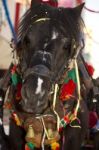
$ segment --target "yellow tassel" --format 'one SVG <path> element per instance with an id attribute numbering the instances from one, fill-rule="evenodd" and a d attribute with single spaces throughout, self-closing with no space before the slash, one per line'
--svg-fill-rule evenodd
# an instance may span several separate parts
<path id="1" fill-rule="evenodd" d="M 34 138 L 34 131 L 31 124 L 30 126 L 29 124 L 29 126 L 26 136 L 28 138 Z"/>
<path id="2" fill-rule="evenodd" d="M 60 147 L 59 143 L 55 142 L 51 144 L 51 150 L 59 150 Z"/>
<path id="3" fill-rule="evenodd" d="M 21 126 L 21 123 L 19 118 L 17 114 L 15 113 L 12 114 L 16 123 L 16 125 Z"/>
<path id="4" fill-rule="evenodd" d="M 48 134 L 49 138 L 53 138 L 54 136 L 53 130 L 52 129 L 48 129 Z"/>

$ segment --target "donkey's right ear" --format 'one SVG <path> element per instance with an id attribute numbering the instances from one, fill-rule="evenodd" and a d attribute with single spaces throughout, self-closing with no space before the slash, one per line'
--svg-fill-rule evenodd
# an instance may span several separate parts
<path id="1" fill-rule="evenodd" d="M 31 0 L 31 7 L 35 7 L 33 6 L 40 4 L 42 1 L 43 0 Z"/>

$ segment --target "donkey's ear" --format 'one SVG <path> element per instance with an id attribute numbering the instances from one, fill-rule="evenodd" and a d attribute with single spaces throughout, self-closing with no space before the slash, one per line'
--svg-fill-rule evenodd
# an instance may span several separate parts
<path id="1" fill-rule="evenodd" d="M 79 18 L 81 14 L 83 8 L 85 4 L 86 3 L 83 3 L 78 6 L 74 8 L 73 7 L 74 14 L 77 15 L 75 16 Z"/>
<path id="2" fill-rule="evenodd" d="M 41 3 L 41 0 L 31 0 L 31 7 L 32 7 Z"/>

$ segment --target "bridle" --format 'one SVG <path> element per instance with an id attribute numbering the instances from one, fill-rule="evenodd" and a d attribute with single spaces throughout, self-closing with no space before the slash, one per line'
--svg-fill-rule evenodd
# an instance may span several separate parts
<path id="1" fill-rule="evenodd" d="M 78 58 L 77 57 L 79 53 L 84 47 L 84 42 L 82 39 L 80 43 L 78 46 L 78 48 L 75 44 L 73 45 L 74 49 L 71 50 L 76 52 L 73 54 L 75 55 L 70 55 L 69 59 L 67 60 L 69 61 L 65 61 L 62 66 L 60 70 L 59 70 L 55 76 L 53 76 L 52 81 L 54 81 L 54 83 L 61 83 L 62 84 L 61 80 L 62 82 L 64 75 L 64 74 L 70 70 L 72 68 L 70 67 L 74 60 Z"/>
<path id="2" fill-rule="evenodd" d="M 80 51 L 84 48 L 84 43 L 82 38 L 79 42 L 78 44 L 75 40 L 76 39 L 72 39 L 71 44 L 72 45 L 71 48 L 71 53 L 67 61 L 65 61 L 62 65 L 61 69 L 55 74 L 52 72 L 51 72 L 49 68 L 44 65 L 43 66 L 43 67 L 39 67 L 41 66 L 39 65 L 35 66 L 32 68 L 27 69 L 26 73 L 25 73 L 26 75 L 25 76 L 29 75 L 29 71 L 31 75 L 32 74 L 35 73 L 39 75 L 40 75 L 40 73 L 42 74 L 41 75 L 52 78 L 50 79 L 53 84 L 58 83 L 59 83 L 59 82 L 64 74 L 64 73 L 69 71 L 71 69 L 69 68 L 72 63 L 74 59 L 76 59 Z M 32 17 L 32 24 L 30 24 L 30 25 L 27 29 L 27 30 L 24 35 L 22 39 L 23 42 L 25 36 L 30 28 L 32 28 L 33 23 L 34 24 L 37 24 L 42 22 L 46 22 L 52 20 L 56 21 L 56 19 L 53 19 L 48 17 L 44 17 L 37 19 L 36 20 L 36 16 Z M 41 55 L 48 55 L 51 60 L 52 60 L 52 54 L 50 53 L 44 54 L 44 52 L 40 51 L 36 52 L 39 53 Z M 38 71 L 37 72 L 38 68 L 41 69 L 41 72 Z M 46 70 L 46 72 L 42 73 L 42 68 L 43 68 L 43 71 Z M 36 54 L 37 53 L 33 54 L 36 55 Z M 45 67 L 46 69 L 44 69 Z"/>
<path id="3" fill-rule="evenodd" d="M 23 76 L 23 80 L 25 80 L 29 77 L 27 76 L 33 75 L 35 75 L 33 74 L 40 76 L 38 75 L 43 76 L 49 78 L 50 78 L 50 71 L 46 66 L 42 65 L 35 65 L 35 66 L 26 70 Z"/>

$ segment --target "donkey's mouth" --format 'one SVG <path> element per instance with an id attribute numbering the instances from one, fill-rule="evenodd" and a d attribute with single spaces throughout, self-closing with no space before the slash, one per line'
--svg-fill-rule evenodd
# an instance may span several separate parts
<path id="1" fill-rule="evenodd" d="M 57 141 L 60 139 L 60 136 L 58 132 L 56 127 L 56 123 L 57 123 L 55 118 L 53 117 L 55 116 L 49 115 L 48 114 L 44 116 L 40 116 L 33 118 L 34 117 L 27 118 L 25 122 L 24 123 L 24 128 L 26 131 L 26 136 L 25 138 L 27 142 L 33 142 L 31 143 L 36 144 L 34 145 L 38 148 L 42 147 L 41 146 L 43 133 L 45 132 L 46 129 L 46 133 L 44 143 L 45 145 L 49 145 L 50 144 L 54 141 L 56 142 Z"/>
<path id="2" fill-rule="evenodd" d="M 28 114 L 33 114 L 34 115 L 39 114 L 43 114 L 48 107 L 48 103 L 38 105 L 29 103 L 25 104 L 23 100 L 21 100 L 20 104 L 22 112 L 24 112 Z"/>
<path id="3" fill-rule="evenodd" d="M 44 137 L 44 143 L 42 144 L 46 145 L 50 145 L 51 143 L 59 141 L 60 137 L 60 135 L 57 129 L 57 119 L 55 115 L 56 114 L 52 114 L 54 113 L 50 111 L 52 110 L 48 110 L 44 113 L 46 114 L 40 114 L 40 115 L 38 114 L 34 115 L 31 113 L 23 113 L 25 112 L 19 113 L 18 111 L 18 114 L 17 114 L 21 122 L 22 127 L 25 129 L 26 133 L 26 134 L 25 138 L 26 142 L 32 143 L 36 148 L 40 148 L 41 146 L 42 140 L 44 135 L 45 139 Z"/>

